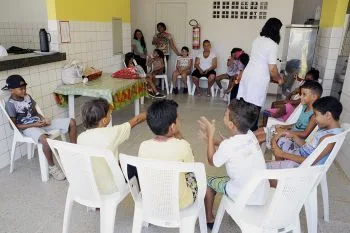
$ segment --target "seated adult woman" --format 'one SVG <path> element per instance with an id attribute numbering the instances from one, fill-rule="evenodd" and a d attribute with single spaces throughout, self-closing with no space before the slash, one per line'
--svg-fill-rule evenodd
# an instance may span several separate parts
<path id="1" fill-rule="evenodd" d="M 210 90 L 212 86 L 215 82 L 216 73 L 215 69 L 217 68 L 217 59 L 216 55 L 212 52 L 210 51 L 211 47 L 211 44 L 209 40 L 204 40 L 203 43 L 203 52 L 198 55 L 195 59 L 195 69 L 192 74 L 193 83 L 195 84 L 196 88 L 196 93 L 197 95 L 201 95 L 201 91 L 199 85 L 199 78 L 204 77 L 208 79 L 208 85 L 207 96 L 210 96 Z"/>

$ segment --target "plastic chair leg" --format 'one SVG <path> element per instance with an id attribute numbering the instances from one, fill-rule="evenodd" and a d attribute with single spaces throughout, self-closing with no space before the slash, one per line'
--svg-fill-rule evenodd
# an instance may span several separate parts
<path id="1" fill-rule="evenodd" d="M 300 220 L 299 215 L 297 215 L 296 221 L 293 231 L 293 233 L 295 232 L 296 233 L 301 233 Z"/>
<path id="2" fill-rule="evenodd" d="M 41 172 L 42 182 L 47 182 L 49 178 L 48 165 L 48 163 L 43 151 L 42 144 L 38 144 L 38 153 L 40 168 Z"/>
<path id="3" fill-rule="evenodd" d="M 214 87 L 215 83 L 210 89 L 211 93 L 211 97 L 214 98 L 215 96 L 215 88 Z"/>
<path id="4" fill-rule="evenodd" d="M 193 85 L 191 93 L 192 97 L 194 94 L 196 89 L 196 85 Z"/>
<path id="5" fill-rule="evenodd" d="M 322 178 L 320 183 L 321 187 L 323 202 L 324 216 L 324 220 L 325 222 L 329 222 L 329 203 L 328 188 L 327 179 L 327 175 L 325 174 L 323 178 Z"/>
<path id="6" fill-rule="evenodd" d="M 317 212 L 318 214 L 317 205 L 317 186 L 310 194 L 304 205 L 305 209 L 307 224 L 308 233 L 317 233 L 317 225 L 318 221 Z"/>
<path id="7" fill-rule="evenodd" d="M 63 224 L 63 228 L 62 233 L 68 233 L 69 231 L 70 224 L 71 218 L 71 214 L 74 201 L 73 200 L 70 194 L 70 189 L 68 189 L 66 201 L 64 215 Z"/>
<path id="8" fill-rule="evenodd" d="M 203 233 L 207 233 L 207 227 L 206 222 L 207 224 L 206 217 L 205 207 L 203 206 L 199 211 L 199 222 L 200 232 Z"/>
<path id="9" fill-rule="evenodd" d="M 132 233 L 141 233 L 143 224 L 143 220 L 142 213 L 141 209 L 140 209 L 136 207 L 135 206 L 134 212 L 133 225 L 132 229 Z"/>
<path id="10" fill-rule="evenodd" d="M 14 161 L 15 153 L 16 145 L 17 141 L 13 140 L 12 145 L 10 157 L 10 173 L 12 173 L 14 169 Z"/>
<path id="11" fill-rule="evenodd" d="M 169 91 L 171 95 L 173 93 L 173 89 L 174 87 L 172 81 L 170 85 L 170 90 Z"/>
<path id="12" fill-rule="evenodd" d="M 107 201 L 108 202 L 103 203 L 100 210 L 100 232 L 103 233 L 114 233 L 115 218 L 117 209 L 117 205 L 116 203 L 112 203 Z"/>
<path id="13" fill-rule="evenodd" d="M 192 92 L 192 84 L 190 76 L 187 76 L 187 83 L 188 93 L 189 95 L 193 95 Z"/>
<path id="14" fill-rule="evenodd" d="M 169 90 L 168 81 L 167 77 L 163 79 L 165 83 L 165 86 L 166 90 L 168 96 L 169 94 Z M 163 86 L 163 81 L 162 84 L 162 89 L 164 89 Z"/>
<path id="15" fill-rule="evenodd" d="M 194 233 L 196 220 L 197 216 L 187 216 L 182 218 L 181 217 L 180 223 L 180 227 L 179 232 L 182 233 Z"/>
<path id="16" fill-rule="evenodd" d="M 225 212 L 225 198 L 227 197 L 223 196 L 218 209 L 217 212 L 215 219 L 214 225 L 212 231 L 212 233 L 218 233 L 219 231 L 220 226 Z"/>

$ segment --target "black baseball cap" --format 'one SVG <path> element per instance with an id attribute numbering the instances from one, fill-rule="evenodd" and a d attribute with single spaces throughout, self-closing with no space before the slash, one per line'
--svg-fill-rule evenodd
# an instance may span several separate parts
<path id="1" fill-rule="evenodd" d="M 7 78 L 6 83 L 6 84 L 2 89 L 2 90 L 6 90 L 13 89 L 21 87 L 28 85 L 27 84 L 23 78 L 22 76 L 18 75 L 11 75 Z"/>

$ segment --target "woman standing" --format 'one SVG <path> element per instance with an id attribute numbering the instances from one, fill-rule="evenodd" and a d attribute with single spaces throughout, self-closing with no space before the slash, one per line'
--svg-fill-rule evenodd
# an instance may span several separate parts
<path id="1" fill-rule="evenodd" d="M 238 91 L 237 98 L 243 98 L 245 101 L 255 105 L 261 110 L 261 108 L 265 103 L 269 82 L 274 82 L 280 85 L 283 84 L 283 80 L 280 75 L 276 66 L 278 47 L 280 40 L 280 30 L 282 26 L 282 22 L 276 18 L 270 18 L 265 24 L 260 32 L 260 36 L 255 39 L 252 45 L 251 55 L 250 60 L 242 75 L 242 79 Z M 258 118 L 251 130 L 253 131 L 257 129 L 258 125 Z"/>
<path id="2" fill-rule="evenodd" d="M 143 34 L 140 29 L 136 29 L 134 33 L 134 36 L 132 40 L 132 51 L 134 55 L 134 59 L 136 60 L 137 64 L 141 66 L 144 70 L 146 73 L 147 71 L 146 63 L 147 51 L 146 45 Z"/>
<path id="3" fill-rule="evenodd" d="M 175 45 L 175 43 L 173 37 L 170 33 L 166 32 L 166 25 L 162 22 L 161 22 L 157 24 L 157 29 L 158 33 L 153 37 L 152 44 L 155 45 L 156 49 L 158 49 L 162 51 L 167 58 L 167 60 L 170 54 L 170 48 L 175 52 L 177 56 L 181 56 L 181 53 L 180 53 Z"/>

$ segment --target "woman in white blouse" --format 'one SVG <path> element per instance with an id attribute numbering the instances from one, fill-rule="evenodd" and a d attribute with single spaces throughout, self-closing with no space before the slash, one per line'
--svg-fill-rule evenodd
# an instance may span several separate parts
<path id="1" fill-rule="evenodd" d="M 210 51 L 211 49 L 211 44 L 209 40 L 204 40 L 203 43 L 203 49 L 204 51 L 198 55 L 195 59 L 195 63 L 194 65 L 195 69 L 192 74 L 193 83 L 195 84 L 196 88 L 196 93 L 197 95 L 201 95 L 201 93 L 199 85 L 199 80 L 202 76 L 208 79 L 208 83 L 207 96 L 210 96 L 210 89 L 214 83 L 216 77 L 216 73 L 215 69 L 217 68 L 217 59 L 216 55 L 212 52 Z"/>
<path id="2" fill-rule="evenodd" d="M 243 73 L 238 92 L 237 98 L 243 98 L 245 101 L 255 105 L 260 109 L 265 103 L 269 82 L 274 82 L 280 85 L 283 84 L 283 80 L 280 75 L 276 66 L 278 47 L 280 40 L 280 30 L 282 26 L 282 22 L 276 18 L 270 18 L 265 24 L 260 32 L 260 36 L 255 39 L 252 45 L 250 60 Z M 256 130 L 258 126 L 258 118 L 250 130 Z"/>

